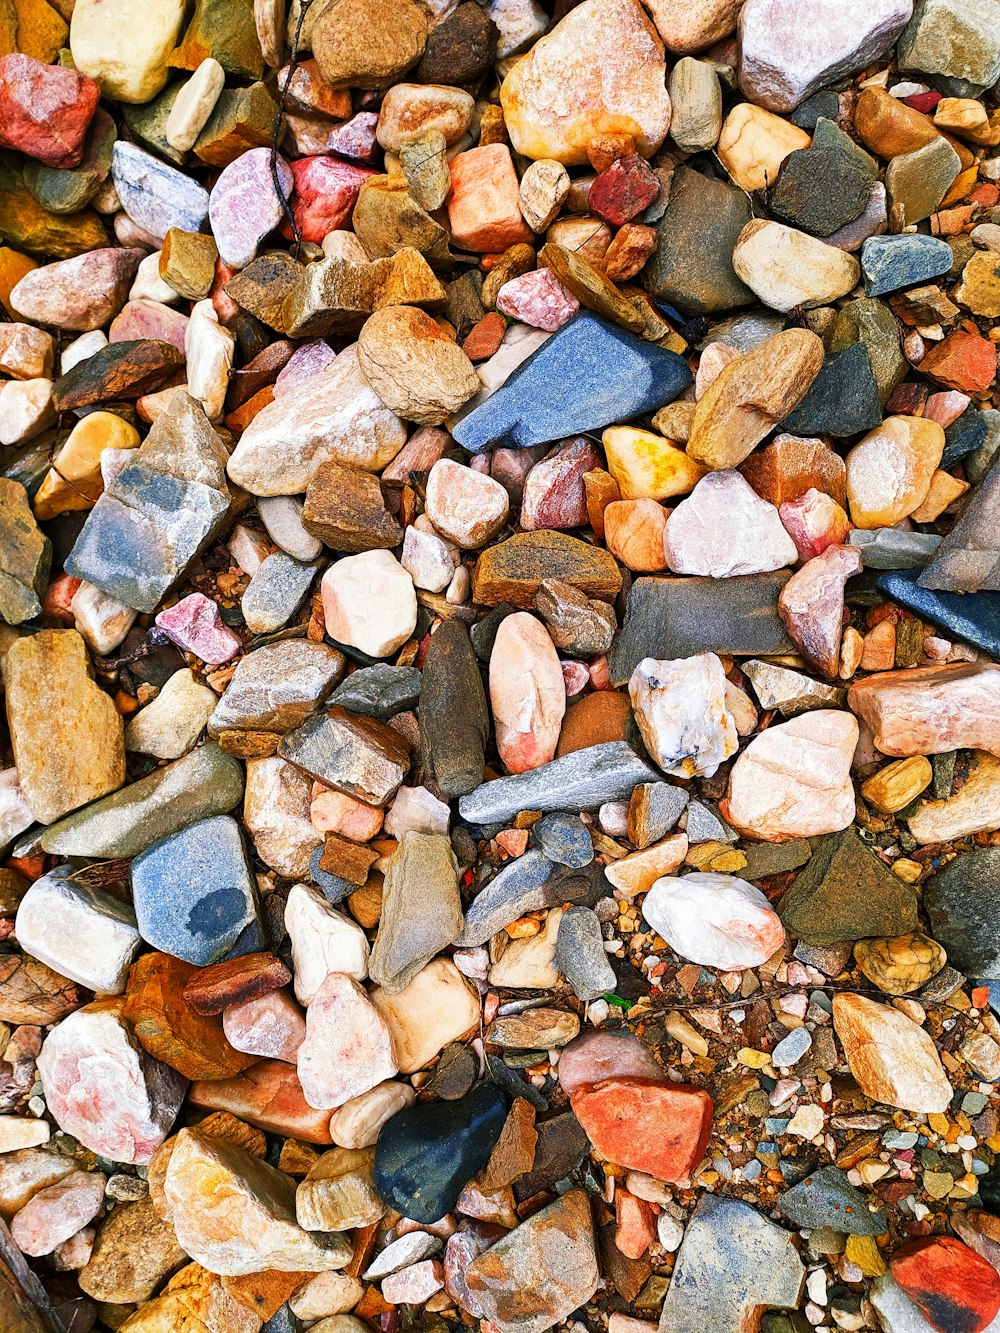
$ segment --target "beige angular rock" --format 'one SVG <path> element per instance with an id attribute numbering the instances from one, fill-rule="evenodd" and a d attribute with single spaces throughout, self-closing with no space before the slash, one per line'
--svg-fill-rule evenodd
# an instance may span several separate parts
<path id="1" fill-rule="evenodd" d="M 177 1137 L 162 1186 L 178 1242 L 197 1263 L 223 1276 L 237 1276 L 271 1269 L 280 1272 L 315 1272 L 346 1267 L 351 1255 L 351 1245 L 339 1233 L 316 1237 L 298 1226 L 295 1214 L 295 1186 L 289 1177 L 231 1143 L 192 1129 L 182 1129 Z"/>
<path id="2" fill-rule="evenodd" d="M 685 56 L 675 66 L 670 76 L 669 89 L 672 105 L 671 137 L 684 152 L 693 153 L 712 149 L 720 137 L 722 125 L 722 93 L 718 75 L 708 62 Z"/>
<path id="3" fill-rule="evenodd" d="M 185 332 L 184 347 L 187 369 L 187 389 L 192 398 L 199 402 L 209 420 L 215 422 L 221 420 L 235 349 L 235 335 L 221 324 L 211 299 L 205 299 L 194 304 Z"/>
<path id="4" fill-rule="evenodd" d="M 554 757 L 566 705 L 566 689 L 557 653 L 546 628 L 536 617 L 526 612 L 517 612 L 503 620 L 499 627 L 490 661 L 489 689 L 498 749 L 503 762 L 511 773 L 525 772 L 548 762 Z"/>
<path id="5" fill-rule="evenodd" d="M 102 1208 L 107 1177 L 102 1173 L 76 1170 L 59 1181 L 40 1190 L 16 1215 L 11 1224 L 11 1235 L 23 1254 L 34 1257 L 50 1254 L 94 1219 Z"/>
<path id="6" fill-rule="evenodd" d="M 877 673 L 851 686 L 848 705 L 873 732 L 875 746 L 885 754 L 900 757 L 945 753 L 958 748 L 987 750 L 1000 757 L 1000 666 L 993 663 L 965 663 Z"/>
<path id="7" fill-rule="evenodd" d="M 381 103 L 376 135 L 379 145 L 388 151 L 397 152 L 407 143 L 433 130 L 441 132 L 449 146 L 460 140 L 468 128 L 475 109 L 474 97 L 460 88 L 442 85 L 403 82 L 396 84 L 387 91 Z"/>
<path id="8" fill-rule="evenodd" d="M 335 641 L 357 648 L 373 657 L 387 657 L 402 646 L 412 634 L 416 624 L 417 602 L 412 579 L 392 554 L 385 550 L 374 550 L 343 558 L 331 566 L 323 576 L 321 587 L 326 631 Z"/>
<path id="9" fill-rule="evenodd" d="M 603 512 L 605 542 L 610 553 L 628 569 L 637 572 L 656 572 L 666 568 L 664 545 L 668 515 L 664 506 L 651 499 L 616 500 L 607 505 Z"/>
<path id="10" fill-rule="evenodd" d="M 725 673 L 720 659 L 712 652 L 673 661 L 660 661 L 646 657 L 635 669 L 628 685 L 633 711 L 647 750 L 667 775 L 685 778 L 714 775 L 720 764 L 733 755 L 739 746 L 734 719 L 726 707 L 726 686 Z"/>
<path id="11" fill-rule="evenodd" d="M 190 78 L 182 86 L 174 101 L 167 119 L 164 135 L 168 144 L 178 153 L 185 153 L 193 148 L 199 135 L 211 116 L 225 86 L 225 71 L 219 61 L 210 56 L 201 62 Z"/>
<path id="12" fill-rule="evenodd" d="M 570 190 L 570 176 L 561 163 L 551 159 L 541 159 L 530 164 L 521 178 L 519 190 L 519 206 L 522 216 L 535 233 L 543 233 L 555 219 Z"/>
<path id="13" fill-rule="evenodd" d="M 911 835 L 921 844 L 945 842 L 996 829 L 1000 823 L 1000 760 L 985 751 L 973 751 L 969 761 L 968 775 L 958 791 L 944 800 L 924 800 L 915 814 L 907 819 Z"/>
<path id="14" fill-rule="evenodd" d="M 56 415 L 53 399 L 53 380 L 41 377 L 23 381 L 0 381 L 0 445 L 11 445 L 29 442 L 55 423 Z"/>
<path id="15" fill-rule="evenodd" d="M 848 500 L 853 524 L 862 529 L 892 527 L 915 512 L 926 498 L 933 476 L 941 461 L 945 443 L 944 430 L 937 422 L 926 418 L 907 416 L 890 416 L 852 448 L 846 459 Z"/>
<path id="16" fill-rule="evenodd" d="M 308 1004 L 306 1019 L 306 1036 L 298 1050 L 297 1067 L 300 1082 L 307 1102 L 316 1109 L 334 1109 L 367 1092 L 396 1073 L 388 1024 L 357 983 L 345 973 L 330 972 Z"/>
<path id="17" fill-rule="evenodd" d="M 948 1108 L 954 1091 L 945 1073 L 931 1037 L 915 1022 L 896 1009 L 855 994 L 837 994 L 833 1002 L 833 1023 L 851 1072 L 866 1096 L 876 1101 L 911 1112 L 942 1113 Z"/>
<path id="18" fill-rule="evenodd" d="M 662 41 L 637 0 L 587 0 L 573 9 L 514 66 L 500 88 L 505 122 L 514 150 L 530 159 L 552 159 L 568 166 L 587 164 L 587 144 L 605 133 L 626 133 L 634 138 L 637 151 L 648 158 L 662 144 L 670 125 L 670 103 L 665 84 L 665 62 Z"/>
<path id="19" fill-rule="evenodd" d="M 605 876 L 615 889 L 619 889 L 630 898 L 649 890 L 657 879 L 671 874 L 682 864 L 689 849 L 689 842 L 686 834 L 680 833 L 671 836 L 642 850 L 610 863 L 605 868 Z"/>
<path id="20" fill-rule="evenodd" d="M 344 349 L 328 368 L 299 382 L 257 414 L 242 435 L 229 461 L 227 471 L 234 482 L 257 495 L 295 495 L 304 493 L 318 466 L 330 460 L 366 471 L 379 471 L 391 462 L 406 441 L 406 425 L 384 405 L 361 370 L 356 343 Z"/>
<path id="21" fill-rule="evenodd" d="M 480 1001 L 451 959 L 440 957 L 425 966 L 403 990 L 391 996 L 381 988 L 372 989 L 369 997 L 389 1025 L 396 1062 L 401 1074 L 411 1074 L 428 1063 L 451 1041 L 462 1040 L 478 1027 L 480 1020 Z"/>
<path id="22" fill-rule="evenodd" d="M 334 1111 L 330 1121 L 330 1136 L 339 1147 L 356 1149 L 374 1146 L 383 1123 L 416 1100 L 416 1091 L 409 1083 L 387 1081 L 352 1099 Z"/>
<path id="23" fill-rule="evenodd" d="M 76 1163 L 71 1159 L 30 1146 L 14 1149 L 5 1146 L 0 1173 L 0 1217 L 7 1222 L 40 1190 L 58 1182 L 76 1169 Z M 34 1123 L 47 1128 L 47 1122 L 39 1121 Z"/>
<path id="24" fill-rule="evenodd" d="M 360 1280 L 345 1273 L 327 1272 L 312 1277 L 289 1298 L 289 1309 L 297 1318 L 310 1321 L 347 1313 L 357 1305 L 366 1290 Z"/>
<path id="25" fill-rule="evenodd" d="M 732 766 L 728 793 L 719 806 L 723 817 L 744 836 L 776 842 L 842 830 L 851 824 L 855 811 L 855 796 L 850 770 L 859 735 L 857 720 L 847 712 L 825 709 L 812 711 L 770 728 L 755 737 Z"/>
<path id="26" fill-rule="evenodd" d="M 785 314 L 796 306 L 813 307 L 828 304 L 850 291 L 860 280 L 860 264 L 854 256 L 803 232 L 776 222 L 757 219 L 748 223 L 741 232 L 733 252 L 733 267 L 737 275 L 766 305 Z"/>
<path id="27" fill-rule="evenodd" d="M 290 891 L 285 909 L 285 925 L 291 940 L 295 993 L 301 1003 L 308 1006 L 329 974 L 333 972 L 344 973 L 358 981 L 364 980 L 368 971 L 369 947 L 363 931 L 355 922 L 336 910 L 318 889 L 311 885 L 295 884 Z"/>
<path id="28" fill-rule="evenodd" d="M 426 487 L 426 513 L 437 532 L 445 539 L 464 549 L 475 549 L 482 546 L 502 530 L 509 515 L 509 497 L 504 487 L 491 477 L 449 459 L 440 459 L 431 468 Z"/>
<path id="29" fill-rule="evenodd" d="M 246 761 L 246 783 L 243 818 L 257 852 L 263 862 L 284 878 L 308 879 L 310 858 L 323 841 L 321 831 L 316 828 L 311 817 L 312 783 L 304 773 L 277 755 L 255 759 L 251 758 Z"/>
<path id="30" fill-rule="evenodd" d="M 717 147 L 719 159 L 737 185 L 749 192 L 766 189 L 774 185 L 783 162 L 790 153 L 810 147 L 811 139 L 806 132 L 785 119 L 751 103 L 739 103 L 728 114 L 723 124 Z"/>
<path id="31" fill-rule="evenodd" d="M 296 1212 L 299 1225 L 309 1231 L 342 1232 L 357 1227 L 371 1226 L 379 1221 L 387 1209 L 374 1188 L 374 1147 L 355 1150 L 337 1147 L 320 1156 L 296 1189 Z"/>
<path id="32" fill-rule="evenodd" d="M 556 963 L 559 928 L 564 914 L 560 907 L 548 912 L 543 927 L 537 934 L 503 943 L 504 937 L 500 936 L 501 946 L 498 957 L 489 970 L 488 979 L 491 986 L 508 989 L 527 989 L 550 990 L 560 985 L 561 976 Z"/>
<path id="33" fill-rule="evenodd" d="M 372 387 L 389 409 L 405 419 L 427 425 L 438 425 L 480 391 L 481 385 L 471 361 L 429 314 L 413 306 L 398 305 L 385 308 L 368 317 L 359 337 L 358 352 L 360 367 Z"/>
<path id="34" fill-rule="evenodd" d="M 155 699 L 133 716 L 125 730 L 125 749 L 164 759 L 176 759 L 187 753 L 197 741 L 218 701 L 214 691 L 198 682 L 189 668 L 183 668 L 168 679 Z"/>
<path id="35" fill-rule="evenodd" d="M 667 49 L 674 53 L 683 54 L 701 50 L 726 37 L 735 30 L 741 0 L 646 0 L 647 7 Z"/>
<path id="36" fill-rule="evenodd" d="M 34 817 L 41 823 L 52 823 L 63 815 L 120 787 L 125 777 L 124 726 L 111 698 L 91 679 L 86 645 L 76 630 L 45 630 L 16 640 L 3 659 L 8 724 L 21 789 Z"/>
<path id="37" fill-rule="evenodd" d="M 14 379 L 52 378 L 54 365 L 54 345 L 52 335 L 29 323 L 7 323 L 0 326 L 0 372 Z"/>
<path id="38" fill-rule="evenodd" d="M 759 496 L 738 471 L 726 470 L 711 473 L 698 482 L 692 493 L 671 511 L 664 538 L 664 551 L 667 565 L 674 573 L 722 578 L 767 572 L 794 564 L 797 557 L 795 544 L 782 525 L 777 508 Z M 718 439 L 713 435 L 713 444 L 718 447 Z"/>
<path id="39" fill-rule="evenodd" d="M 146 103 L 162 89 L 168 78 L 168 56 L 178 41 L 186 9 L 185 0 L 151 0 L 138 10 L 132 0 L 79 0 L 73 8 L 69 43 L 75 68 L 97 81 L 105 97 L 129 103 Z"/>
<path id="40" fill-rule="evenodd" d="M 687 455 L 712 470 L 736 467 L 771 430 L 800 403 L 823 365 L 824 350 L 821 338 L 807 329 L 791 329 L 780 332 L 726 366 L 697 403 L 689 435 Z"/>

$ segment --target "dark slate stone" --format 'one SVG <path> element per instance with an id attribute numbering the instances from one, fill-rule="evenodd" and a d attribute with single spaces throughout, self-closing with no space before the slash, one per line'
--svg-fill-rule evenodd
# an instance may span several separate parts
<path id="1" fill-rule="evenodd" d="M 402 711 L 415 707 L 420 697 L 421 671 L 411 666 L 397 666 L 381 663 L 371 667 L 358 669 L 346 678 L 329 699 L 329 703 L 338 704 L 350 712 L 363 714 L 384 721 Z"/>
<path id="2" fill-rule="evenodd" d="M 1000 1157 L 997 1157 L 993 1164 L 985 1175 L 978 1177 L 979 1202 L 982 1208 L 994 1216 L 1000 1217 Z"/>
<path id="3" fill-rule="evenodd" d="M 444 621 L 430 638 L 420 682 L 419 708 L 421 724 L 421 755 L 424 766 L 440 791 L 448 798 L 466 795 L 482 783 L 486 747 L 490 733 L 489 717 L 479 665 L 466 626 L 456 619 Z"/>
<path id="4" fill-rule="evenodd" d="M 839 113 L 839 94 L 830 90 L 821 90 L 801 103 L 791 114 L 789 118 L 792 123 L 810 133 L 814 131 L 820 118 L 834 119 Z"/>
<path id="5" fill-rule="evenodd" d="M 982 446 L 989 432 L 989 424 L 985 414 L 970 406 L 945 430 L 945 447 L 940 466 L 946 470 L 962 459 Z"/>
<path id="6" fill-rule="evenodd" d="M 568 1176 L 578 1166 L 590 1149 L 589 1141 L 584 1130 L 571 1110 L 567 1110 L 536 1124 L 538 1136 L 532 1170 L 513 1184 L 515 1197 L 520 1203 L 543 1190 L 549 1190 L 559 1181 Z"/>
<path id="7" fill-rule="evenodd" d="M 925 589 L 919 586 L 919 569 L 886 573 L 878 577 L 877 586 L 888 597 L 951 634 L 984 651 L 995 659 L 1000 658 L 1000 592 L 957 593 Z"/>
<path id="8" fill-rule="evenodd" d="M 415 78 L 422 83 L 455 85 L 459 86 L 476 85 L 494 64 L 499 33 L 496 26 L 482 7 L 471 0 L 466 0 L 448 17 L 431 30 L 424 54 L 415 72 Z"/>
<path id="9" fill-rule="evenodd" d="M 951 249 L 945 241 L 934 237 L 915 234 L 870 237 L 863 243 L 860 256 L 867 297 L 872 297 L 926 283 L 947 273 L 952 265 L 953 255 Z"/>
<path id="10" fill-rule="evenodd" d="M 454 1101 L 466 1095 L 475 1083 L 479 1070 L 479 1060 L 470 1047 L 450 1042 L 443 1050 L 430 1079 L 426 1085 L 426 1090 L 447 1101 Z"/>
<path id="11" fill-rule="evenodd" d="M 580 874 L 560 867 L 536 849 L 531 849 L 522 856 L 508 863 L 479 891 L 466 911 L 464 929 L 455 944 L 459 947 L 473 947 L 485 943 L 490 937 L 527 912 L 540 910 L 569 902 L 593 905 L 607 886 L 601 868 L 594 866 L 592 872 Z"/>
<path id="12" fill-rule="evenodd" d="M 935 557 L 919 577 L 920 587 L 953 592 L 1000 591 L 1000 457 L 998 457 L 968 500 L 949 533 L 945 536 Z"/>
<path id="13" fill-rule="evenodd" d="M 439 1220 L 452 1210 L 464 1186 L 484 1168 L 507 1120 L 507 1101 L 493 1083 L 482 1083 L 459 1100 L 416 1103 L 390 1118 L 381 1129 L 375 1148 L 374 1187 L 386 1206 L 424 1225 Z"/>
<path id="14" fill-rule="evenodd" d="M 781 424 L 782 431 L 801 436 L 830 436 L 841 437 L 863 433 L 881 424 L 882 417 L 880 396 L 865 346 L 859 341 L 840 353 L 828 358 L 800 404 Z"/>
<path id="15" fill-rule="evenodd" d="M 594 857 L 593 844 L 587 827 L 577 815 L 556 812 L 543 816 L 534 826 L 532 832 L 541 850 L 549 859 L 562 865 L 577 868 L 590 864 Z"/>
<path id="16" fill-rule="evenodd" d="M 891 309 L 880 300 L 863 297 L 848 302 L 840 311 L 827 347 L 828 353 L 833 355 L 859 342 L 864 345 L 882 404 L 887 403 L 894 389 L 906 377 L 909 367 L 901 348 L 899 325 Z"/>
<path id="17" fill-rule="evenodd" d="M 841 1233 L 874 1237 L 885 1233 L 887 1226 L 885 1215 L 869 1211 L 866 1196 L 851 1184 L 844 1172 L 835 1166 L 826 1166 L 817 1170 L 780 1196 L 777 1201 L 778 1211 L 798 1228 L 820 1229 L 826 1227 Z"/>
<path id="18" fill-rule="evenodd" d="M 628 420 L 671 402 L 692 382 L 687 362 L 676 353 L 637 338 L 588 311 L 582 311 L 518 367 L 507 381 L 454 427 L 452 433 L 456 441 L 472 454 L 496 447 L 527 447 L 601 429 L 611 423 Z"/>
<path id="19" fill-rule="evenodd" d="M 525 1079 L 521 1073 L 514 1069 L 497 1056 L 489 1054 L 487 1058 L 487 1068 L 489 1076 L 506 1095 L 512 1099 L 520 1097 L 530 1102 L 536 1110 L 544 1112 L 548 1109 L 548 1102 L 541 1092 Z"/>
<path id="20" fill-rule="evenodd" d="M 854 529 L 849 533 L 848 544 L 859 549 L 866 569 L 892 570 L 922 568 L 938 549 L 941 539 L 934 534 L 904 531 L 896 528 L 880 528 L 870 530 Z"/>
<path id="21" fill-rule="evenodd" d="M 575 905 L 566 911 L 560 921 L 557 938 L 556 965 L 568 982 L 577 998 L 586 1003 L 615 990 L 616 979 L 604 948 L 600 922 L 592 909 Z"/>
<path id="22" fill-rule="evenodd" d="M 265 945 L 258 913 L 256 881 L 237 822 L 227 815 L 204 819 L 158 841 L 134 859 L 131 868 L 132 895 L 140 935 L 152 947 L 202 967 L 228 956 L 256 951 Z"/>
<path id="23" fill-rule="evenodd" d="M 1000 847 L 982 847 L 963 852 L 926 882 L 923 901 L 929 917 L 932 935 L 945 947 L 950 962 L 969 975 L 991 980 L 1000 980 L 1000 913 L 996 910 L 1000 896 Z"/>
<path id="24" fill-rule="evenodd" d="M 561 757 L 530 771 L 485 783 L 460 799 L 459 810 L 462 818 L 473 823 L 501 822 L 512 818 L 522 810 L 591 810 L 610 800 L 627 799 L 637 783 L 657 781 L 659 776 L 625 741 L 612 741 L 588 747 Z"/>
<path id="25" fill-rule="evenodd" d="M 871 175 L 854 161 L 852 155 L 835 142 L 825 147 L 814 142 L 809 148 L 794 151 L 784 160 L 769 198 L 769 210 L 782 220 L 815 236 L 826 237 L 858 218 L 866 207 L 871 189 Z"/>
<path id="26" fill-rule="evenodd" d="M 479 661 L 485 665 L 489 663 L 499 628 L 502 623 L 508 616 L 517 612 L 518 608 L 509 602 L 502 602 L 492 608 L 468 631 L 475 654 Z"/>
<path id="27" fill-rule="evenodd" d="M 662 219 L 656 224 L 657 248 L 642 271 L 642 283 L 654 298 L 675 304 L 689 314 L 713 314 L 753 303 L 754 295 L 737 276 L 732 266 L 732 252 L 742 229 L 753 217 L 748 196 L 730 183 L 701 174 L 682 164 L 675 169 L 671 183 L 669 203 Z"/>
<path id="28" fill-rule="evenodd" d="M 778 595 L 791 574 L 786 570 L 762 575 L 738 576 L 721 580 L 697 577 L 636 579 L 629 591 L 623 625 L 608 657 L 612 685 L 625 685 L 642 658 L 673 659 L 709 652 L 751 656 L 773 656 L 795 651 L 777 612 Z"/>

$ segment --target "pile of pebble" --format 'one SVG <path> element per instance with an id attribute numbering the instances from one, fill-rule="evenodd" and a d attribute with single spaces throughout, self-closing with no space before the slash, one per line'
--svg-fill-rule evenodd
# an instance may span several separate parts
<path id="1" fill-rule="evenodd" d="M 1000 2 L 981 0 L 0 0 L 0 653 L 7 728 L 0 737 L 0 1320 L 4 1333 L 454 1333 L 800 1333 L 1000 1331 L 1000 669 Z"/>

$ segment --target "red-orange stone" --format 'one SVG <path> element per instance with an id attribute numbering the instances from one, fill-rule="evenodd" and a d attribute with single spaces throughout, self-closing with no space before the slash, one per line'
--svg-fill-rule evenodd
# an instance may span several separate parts
<path id="1" fill-rule="evenodd" d="M 596 1150 L 609 1161 L 673 1184 L 687 1181 L 704 1156 L 712 1124 L 713 1102 L 706 1091 L 690 1087 L 637 1078 L 611 1079 L 577 1091 L 572 1098 L 572 1108 Z"/>
<path id="2" fill-rule="evenodd" d="M 891 1273 L 899 1285 L 939 1333 L 982 1333 L 991 1323 L 1000 1309 L 1000 1273 L 966 1244 L 951 1236 L 936 1236 L 904 1244 L 893 1256 L 890 1263 Z"/>
<path id="3" fill-rule="evenodd" d="M 993 382 L 997 367 L 997 347 L 974 331 L 959 329 L 931 348 L 920 363 L 920 371 L 935 383 L 948 388 L 968 393 L 985 392 Z"/>
<path id="4" fill-rule="evenodd" d="M 76 168 L 82 160 L 85 136 L 101 95 L 97 82 L 71 69 L 46 63 L 16 51 L 0 59 L 0 147 L 15 149 L 48 166 L 59 168 Z"/>
<path id="5" fill-rule="evenodd" d="M 294 1066 L 278 1060 L 259 1060 L 234 1078 L 194 1082 L 189 1089 L 189 1101 L 193 1106 L 215 1110 L 225 1110 L 267 1132 L 294 1138 L 310 1143 L 327 1145 L 333 1142 L 329 1133 L 330 1111 L 315 1110 L 307 1104 Z"/>
<path id="6" fill-rule="evenodd" d="M 289 970 L 274 954 L 264 951 L 226 960 L 200 969 L 192 969 L 192 974 L 184 989 L 184 998 L 197 1013 L 204 1015 L 221 1014 L 225 1008 L 256 999 L 287 984 L 292 979 Z"/>

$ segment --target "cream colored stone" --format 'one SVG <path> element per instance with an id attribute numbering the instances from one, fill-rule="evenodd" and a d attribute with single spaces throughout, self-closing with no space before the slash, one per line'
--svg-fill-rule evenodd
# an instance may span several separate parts
<path id="1" fill-rule="evenodd" d="M 836 994 L 833 1001 L 834 1026 L 852 1074 L 867 1097 L 879 1102 L 913 1112 L 942 1113 L 948 1109 L 953 1091 L 931 1038 L 918 1024 L 898 1010 L 855 994 Z"/>
<path id="2" fill-rule="evenodd" d="M 131 450 L 137 448 L 141 438 L 134 426 L 115 413 L 97 410 L 81 418 L 74 426 L 53 460 L 53 464 L 34 497 L 33 511 L 41 522 L 66 512 L 91 508 L 104 489 L 101 467 L 101 453 L 108 448 Z"/>
<path id="3" fill-rule="evenodd" d="M 861 440 L 847 455 L 847 492 L 852 522 L 857 528 L 870 529 L 893 526 L 914 513 L 926 498 L 934 473 L 941 461 L 945 443 L 944 429 L 934 420 L 910 416 L 890 416 Z"/>
<path id="4" fill-rule="evenodd" d="M 392 996 L 379 987 L 371 991 L 370 998 L 388 1023 L 392 1037 L 393 1049 L 400 1074 L 410 1074 L 423 1067 L 439 1053 L 448 1042 L 462 1040 L 478 1027 L 480 1019 L 480 1001 L 450 958 L 439 957 L 425 966 L 403 990 Z"/>
<path id="5" fill-rule="evenodd" d="M 330 1135 L 334 1142 L 343 1148 L 364 1148 L 374 1145 L 385 1122 L 415 1101 L 416 1093 L 410 1084 L 388 1080 L 353 1098 L 334 1111 L 330 1123 Z"/>
<path id="6" fill-rule="evenodd" d="M 673 873 L 683 862 L 687 854 L 689 845 L 687 835 L 679 832 L 656 844 L 606 865 L 605 876 L 615 889 L 619 889 L 630 898 L 647 891 L 657 879 Z"/>
<path id="7" fill-rule="evenodd" d="M 521 989 L 551 989 L 559 985 L 561 977 L 555 962 L 559 927 L 563 914 L 561 907 L 548 911 L 542 930 L 534 935 L 511 940 L 503 933 L 497 936 L 500 948 L 495 951 L 496 960 L 488 973 L 490 985 L 500 988 Z"/>
<path id="8" fill-rule="evenodd" d="M 744 102 L 736 105 L 725 118 L 718 141 L 717 148 L 719 159 L 736 184 L 748 191 L 762 190 L 774 185 L 783 162 L 791 152 L 809 147 L 811 139 L 807 133 L 787 120 L 760 107 Z"/>
<path id="9" fill-rule="evenodd" d="M 193 148 L 197 138 L 208 121 L 225 86 L 225 72 L 221 64 L 212 57 L 206 57 L 183 85 L 174 102 L 167 120 L 164 135 L 168 144 L 178 152 L 186 152 Z"/>
<path id="10" fill-rule="evenodd" d="M 734 31 L 742 0 L 644 0 L 667 49 L 674 53 L 683 54 L 701 50 L 724 38 Z"/>
<path id="11" fill-rule="evenodd" d="M 849 292 L 860 280 L 860 265 L 855 257 L 806 233 L 776 222 L 756 219 L 743 228 L 733 253 L 733 267 L 737 274 L 766 305 L 785 314 L 796 306 L 812 307 L 828 304 Z"/>
<path id="12" fill-rule="evenodd" d="M 198 682 L 189 668 L 181 668 L 165 682 L 156 698 L 135 714 L 126 727 L 125 737 L 126 749 L 165 759 L 176 759 L 189 751 L 197 741 L 218 701 L 214 691 Z"/>
<path id="13" fill-rule="evenodd" d="M 187 390 L 191 397 L 200 402 L 209 420 L 215 422 L 221 419 L 235 350 L 235 335 L 221 324 L 211 299 L 206 298 L 193 306 L 185 334 L 185 355 L 187 367 Z"/>
<path id="14" fill-rule="evenodd" d="M 944 800 L 929 800 L 922 802 L 917 812 L 907 820 L 912 836 L 921 844 L 945 842 L 996 829 L 1000 824 L 1000 759 L 983 751 L 974 751 L 971 757 L 968 777 L 956 793 Z"/>
<path id="15" fill-rule="evenodd" d="M 146 103 L 164 87 L 169 73 L 167 60 L 179 38 L 186 11 L 185 0 L 146 0 L 140 5 L 134 0 L 77 0 L 72 13 L 69 42 L 74 64 L 79 71 L 97 81 L 106 97 L 129 103 Z"/>

